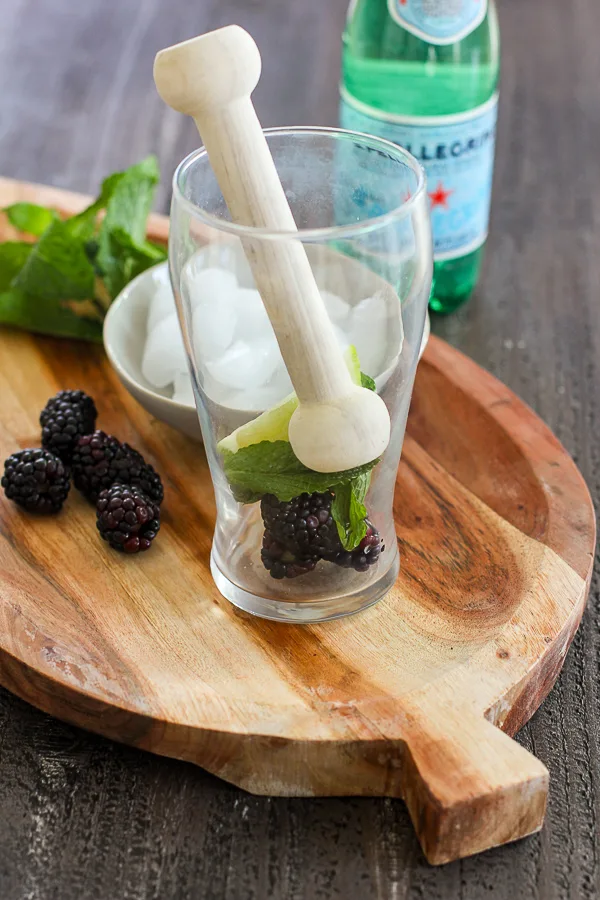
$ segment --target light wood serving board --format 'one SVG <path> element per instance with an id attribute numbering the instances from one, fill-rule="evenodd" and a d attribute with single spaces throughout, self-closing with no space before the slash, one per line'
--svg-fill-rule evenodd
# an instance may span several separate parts
<path id="1" fill-rule="evenodd" d="M 571 458 L 540 419 L 497 380 L 440 340 L 432 338 L 419 369 L 394 504 L 402 572 L 390 595 L 365 613 L 319 626 L 294 626 L 253 619 L 220 598 L 208 568 L 215 502 L 203 448 L 149 417 L 122 388 L 100 348 L 0 330 L 0 448 L 3 455 L 39 443 L 38 415 L 47 398 L 60 388 L 82 388 L 96 397 L 101 427 L 138 447 L 164 476 L 163 528 L 151 552 L 138 558 L 121 557 L 96 538 L 93 510 L 74 492 L 58 518 L 33 518 L 0 497 L 0 683 L 26 700 L 66 721 L 147 750 L 190 761 L 253 793 L 285 795 L 359 795 L 403 797 L 426 855 L 432 863 L 441 863 L 528 835 L 542 826 L 548 787 L 546 767 L 510 738 L 541 704 L 558 675 L 585 606 L 595 543 L 594 513 L 588 491 Z M 71 213 L 85 201 L 75 195 L 0 180 L 0 205 L 24 198 L 51 202 Z M 166 219 L 153 218 L 150 236 L 165 236 Z"/>

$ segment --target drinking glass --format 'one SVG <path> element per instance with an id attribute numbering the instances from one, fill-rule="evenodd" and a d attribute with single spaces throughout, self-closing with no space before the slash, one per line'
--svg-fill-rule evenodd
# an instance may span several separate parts
<path id="1" fill-rule="evenodd" d="M 376 602 L 392 587 L 400 568 L 393 516 L 394 488 L 431 285 L 432 247 L 423 169 L 410 154 L 390 142 L 359 133 L 323 128 L 276 128 L 264 132 L 298 228 L 297 232 L 285 233 L 233 224 L 203 147 L 192 153 L 178 166 L 174 176 L 169 245 L 170 272 L 194 390 L 195 399 L 216 496 L 217 516 L 211 556 L 211 570 L 219 591 L 236 606 L 262 617 L 291 622 L 318 622 L 356 612 Z M 264 458 L 264 448 L 290 455 L 286 426 L 296 398 L 272 328 L 254 283 L 246 252 L 259 244 L 271 245 L 280 241 L 301 241 L 352 375 L 380 393 L 391 417 L 391 441 L 372 470 L 365 505 L 367 535 L 379 535 L 384 548 L 369 561 L 360 546 L 352 550 L 348 536 L 344 550 L 335 521 L 319 522 L 331 554 L 307 565 L 295 541 L 305 521 L 298 522 L 294 501 L 281 495 Z M 280 501 L 281 521 L 289 514 L 285 545 L 266 532 L 260 508 Z M 338 478 L 321 487 L 318 502 L 332 503 Z M 233 483 L 249 466 L 263 487 Z"/>

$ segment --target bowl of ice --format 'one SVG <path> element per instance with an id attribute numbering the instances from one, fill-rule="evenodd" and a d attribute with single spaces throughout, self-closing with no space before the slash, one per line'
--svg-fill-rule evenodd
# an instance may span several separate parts
<path id="1" fill-rule="evenodd" d="M 208 401 L 232 430 L 279 402 L 293 390 L 271 326 L 240 249 L 225 249 L 221 266 L 213 250 L 207 266 L 201 252 L 188 263 L 186 273 L 190 303 L 190 329 L 197 357 L 203 361 L 202 388 Z M 151 415 L 195 439 L 201 439 L 193 389 L 166 262 L 149 269 L 130 282 L 112 304 L 104 323 L 104 343 L 108 358 L 124 386 Z M 373 375 L 380 388 L 395 366 L 403 343 L 402 327 L 397 315 L 386 315 L 386 305 L 399 302 L 387 282 L 362 287 L 351 262 L 344 286 L 334 279 L 331 285 L 339 291 L 328 290 L 327 278 L 319 287 L 342 348 L 356 346 L 363 371 Z M 210 307 L 218 297 L 219 315 L 215 317 Z M 428 337 L 428 322 L 421 352 Z"/>

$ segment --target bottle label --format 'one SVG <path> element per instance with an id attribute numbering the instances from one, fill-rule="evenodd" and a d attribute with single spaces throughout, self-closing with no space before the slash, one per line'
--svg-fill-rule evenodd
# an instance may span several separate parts
<path id="1" fill-rule="evenodd" d="M 388 0 L 389 13 L 396 22 L 409 31 L 427 42 L 435 44 L 450 44 L 459 41 L 475 29 L 484 20 L 487 10 L 487 0 Z"/>
<path id="2" fill-rule="evenodd" d="M 340 116 L 341 126 L 346 129 L 375 135 L 393 141 L 411 152 L 424 167 L 427 175 L 435 260 L 442 261 L 456 258 L 474 251 L 483 244 L 487 236 L 492 184 L 497 110 L 497 94 L 481 106 L 462 114 L 432 117 L 406 117 L 387 114 L 365 105 L 343 90 Z"/>

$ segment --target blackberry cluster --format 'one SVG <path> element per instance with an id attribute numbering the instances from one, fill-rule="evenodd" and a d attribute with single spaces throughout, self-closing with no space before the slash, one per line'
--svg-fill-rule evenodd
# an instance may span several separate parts
<path id="1" fill-rule="evenodd" d="M 261 501 L 261 512 L 266 531 L 277 541 L 301 558 L 309 558 L 317 560 L 338 551 L 341 546 L 336 526 L 331 514 L 333 496 L 330 492 L 309 494 L 304 493 L 287 502 L 280 501 L 272 494 L 265 495 Z"/>
<path id="2" fill-rule="evenodd" d="M 280 501 L 272 494 L 265 495 L 261 502 L 261 512 L 265 528 L 261 557 L 263 564 L 273 577 L 278 579 L 292 578 L 313 570 L 319 560 L 325 560 L 345 568 L 352 568 L 359 572 L 365 572 L 377 562 L 384 547 L 379 533 L 367 519 L 367 533 L 355 550 L 347 551 L 342 546 L 331 511 L 334 495 L 330 492 L 312 494 L 304 493 L 288 501 Z"/>
<path id="3" fill-rule="evenodd" d="M 100 430 L 79 438 L 72 457 L 72 473 L 75 486 L 91 503 L 96 503 L 101 492 L 118 483 L 138 487 L 154 503 L 160 505 L 164 496 L 162 481 L 152 466 L 146 463 L 142 455 L 125 443 L 121 443 L 118 439 Z"/>
<path id="4" fill-rule="evenodd" d="M 97 412 L 93 399 L 79 389 L 60 392 L 48 401 L 40 416 L 43 449 L 23 450 L 7 458 L 1 483 L 7 497 L 29 511 L 57 513 L 69 494 L 71 474 L 75 485 L 97 508 L 97 527 L 103 539 L 116 549 L 128 553 L 135 553 L 149 549 L 160 527 L 160 507 L 164 494 L 162 482 L 158 474 L 135 449 L 102 431 L 95 431 Z"/>
<path id="5" fill-rule="evenodd" d="M 40 423 L 42 427 L 42 447 L 56 454 L 65 462 L 69 463 L 78 438 L 94 431 L 97 417 L 97 411 L 93 399 L 80 390 L 62 390 L 49 400 L 40 415 Z"/>
<path id="6" fill-rule="evenodd" d="M 113 549 L 130 554 L 148 550 L 160 527 L 160 510 L 158 505 L 154 503 L 137 487 L 120 484 L 115 484 L 100 493 L 97 503 L 97 528 L 101 536 Z"/>
<path id="7" fill-rule="evenodd" d="M 59 511 L 67 497 L 70 489 L 69 471 L 59 457 L 44 449 L 26 449 L 13 454 L 4 462 L 4 474 L 0 482 L 7 497 L 28 511 L 40 513 L 55 513 Z"/>

